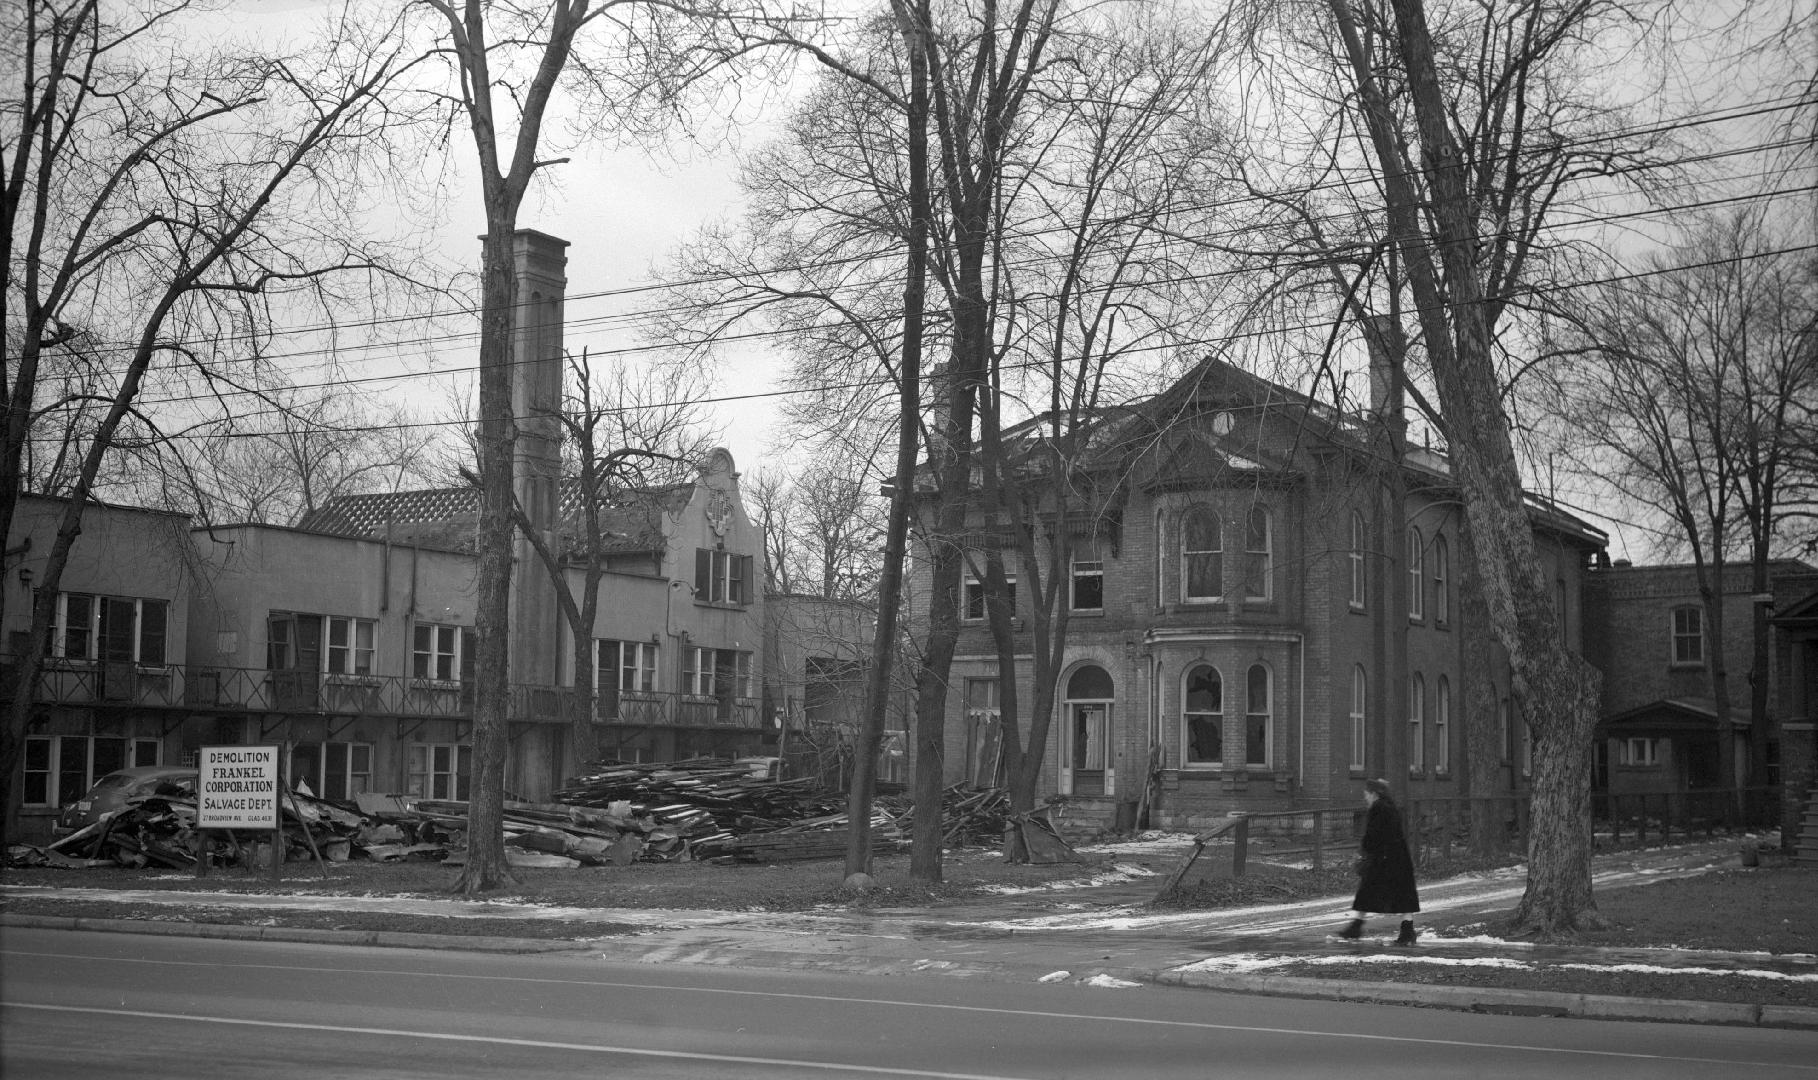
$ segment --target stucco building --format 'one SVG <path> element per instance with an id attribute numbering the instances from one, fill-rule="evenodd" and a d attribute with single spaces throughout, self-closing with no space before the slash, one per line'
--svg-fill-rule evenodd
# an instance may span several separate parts
<path id="1" fill-rule="evenodd" d="M 471 489 L 451 488 L 340 498 L 291 527 L 257 524 L 196 527 L 182 514 L 90 505 L 56 594 L 54 625 L 32 696 L 19 781 L 25 804 L 12 838 L 44 839 L 58 806 L 79 797 L 97 777 L 124 765 L 186 763 L 207 744 L 283 745 L 292 780 L 339 799 L 371 790 L 459 800 L 469 794 L 474 682 L 477 496 Z M 744 511 L 734 460 L 716 449 L 687 483 L 613 496 L 597 618 L 588 631 L 595 705 L 591 719 L 576 716 L 573 633 L 557 602 L 554 579 L 522 538 L 512 568 L 511 675 L 506 790 L 517 798 L 542 799 L 590 764 L 574 757 L 574 724 L 593 723 L 601 755 L 636 761 L 774 753 L 782 730 L 761 709 L 765 606 L 757 570 L 762 538 Z M 516 472 L 520 505 L 563 560 L 563 576 L 578 595 L 582 578 L 574 519 L 576 491 L 560 481 L 559 436 L 547 412 L 560 404 L 563 241 L 524 231 L 516 243 L 522 308 L 513 369 L 522 427 Z M 6 544 L 8 666 L 21 649 L 63 501 L 27 496 Z"/>

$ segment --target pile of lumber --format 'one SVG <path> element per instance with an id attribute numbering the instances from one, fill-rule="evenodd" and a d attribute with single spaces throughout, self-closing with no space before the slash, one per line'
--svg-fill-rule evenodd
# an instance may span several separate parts
<path id="1" fill-rule="evenodd" d="M 601 762 L 545 803 L 505 801 L 503 821 L 508 862 L 515 867 L 623 866 L 638 861 L 768 862 L 843 856 L 851 835 L 845 794 L 821 790 L 812 779 L 777 781 L 758 776 L 744 766 L 720 758 L 658 764 Z M 352 805 L 287 792 L 282 817 L 287 859 L 398 861 L 417 858 L 458 864 L 465 856 L 469 803 L 364 793 Z M 195 798 L 172 791 L 136 800 L 108 819 L 40 849 L 14 849 L 7 854 L 12 865 L 194 867 L 204 843 L 196 829 Z M 1013 814 L 1005 791 L 959 784 L 942 792 L 943 841 L 946 846 L 997 846 L 1008 828 L 1017 830 L 1027 848 L 1055 859 L 1058 840 L 1044 822 Z M 210 866 L 269 866 L 269 833 L 209 831 L 206 841 Z M 884 796 L 876 801 L 869 828 L 872 851 L 902 850 L 908 846 L 912 805 L 902 797 Z"/>
<path id="2" fill-rule="evenodd" d="M 820 789 L 812 778 L 782 781 L 758 777 L 748 767 L 717 758 L 658 764 L 602 762 L 553 796 L 562 804 L 578 810 L 602 811 L 621 828 L 627 821 L 646 841 L 643 857 L 652 859 L 709 858 L 748 861 L 822 857 L 845 850 L 845 796 Z M 886 840 L 900 835 L 894 817 L 883 811 L 872 822 Z"/>
<path id="3" fill-rule="evenodd" d="M 1013 815 L 1008 792 L 1000 788 L 977 788 L 962 782 L 943 791 L 943 844 L 949 847 L 978 846 L 994 846 L 1001 842 L 1006 827 Z"/>

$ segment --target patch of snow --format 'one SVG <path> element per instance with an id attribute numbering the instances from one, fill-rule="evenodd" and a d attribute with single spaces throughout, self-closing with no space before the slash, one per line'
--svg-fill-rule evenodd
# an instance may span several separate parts
<path id="1" fill-rule="evenodd" d="M 1570 962 L 1554 964 L 1507 957 L 1450 957 L 1423 955 L 1416 953 L 1392 953 L 1332 956 L 1254 953 L 1236 953 L 1205 959 L 1173 970 L 1185 972 L 1250 973 L 1290 967 L 1308 968 L 1402 964 L 1412 964 L 1456 968 L 1493 968 L 1511 970 L 1544 970 L 1550 967 L 1593 972 L 1602 971 L 1645 974 L 1727 976 L 1799 983 L 1818 983 L 1818 974 L 1791 974 L 1763 969 L 1694 967 L 1637 963 L 1602 964 Z"/>
<path id="2" fill-rule="evenodd" d="M 1099 974 L 1084 980 L 1085 985 L 1106 988 L 1140 988 L 1143 984 L 1139 982 L 1121 979 L 1116 977 L 1103 974 Z"/>
<path id="3" fill-rule="evenodd" d="M 1562 963 L 1560 967 L 1581 970 L 1600 970 L 1647 974 L 1678 975 L 1682 974 L 1699 975 L 1731 976 L 1800 983 L 1818 983 L 1818 974 L 1795 974 L 1757 969 L 1737 969 L 1671 966 L 1636 963 L 1627 963 L 1606 965 L 1575 963 Z"/>
<path id="4" fill-rule="evenodd" d="M 1072 977 L 1069 971 L 1062 970 L 1050 973 L 1037 979 L 1039 983 L 1052 983 L 1064 981 Z"/>
<path id="5" fill-rule="evenodd" d="M 1041 892 L 1060 891 L 1111 886 L 1156 876 L 1155 872 L 1145 867 L 1125 864 L 1114 864 L 1102 872 L 1089 878 L 1071 879 L 1026 885 L 993 885 L 984 887 L 981 892 L 991 895 L 1009 896 Z"/>

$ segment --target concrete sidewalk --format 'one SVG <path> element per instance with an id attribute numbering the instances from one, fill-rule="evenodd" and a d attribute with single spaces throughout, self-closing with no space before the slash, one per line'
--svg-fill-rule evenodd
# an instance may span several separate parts
<path id="1" fill-rule="evenodd" d="M 265 940 L 514 951 L 569 951 L 613 961 L 771 967 L 797 970 L 1079 982 L 1112 987 L 1161 984 L 1240 992 L 1428 1005 L 1480 1011 L 1818 1028 L 1818 1008 L 1595 996 L 1450 984 L 1379 982 L 1273 973 L 1335 958 L 1325 934 L 1342 919 L 1348 897 L 1229 910 L 1158 913 L 1144 909 L 1152 882 L 1074 892 L 1033 892 L 942 908 L 792 913 L 577 908 L 436 898 L 45 889 L 0 886 L 5 894 L 245 911 L 241 924 L 0 915 L 0 927 L 25 926 Z M 1629 966 L 1818 982 L 1818 957 L 1662 949 L 1545 948 L 1485 938 L 1428 938 L 1409 951 L 1366 944 L 1341 949 L 1400 961 Z M 279 910 L 383 911 L 456 919 L 549 919 L 572 928 L 570 940 L 305 929 L 257 924 Z M 1599 856 L 1594 869 L 1595 888 L 1604 889 L 1736 865 L 1733 842 Z M 1514 871 L 1422 883 L 1424 914 L 1467 915 L 1505 908 L 1521 893 L 1523 878 Z"/>

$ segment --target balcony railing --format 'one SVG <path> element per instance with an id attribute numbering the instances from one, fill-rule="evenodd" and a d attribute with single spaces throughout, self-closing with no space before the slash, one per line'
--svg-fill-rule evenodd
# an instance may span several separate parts
<path id="1" fill-rule="evenodd" d="M 472 719 L 474 683 L 420 679 L 402 676 L 320 674 L 311 672 L 176 665 L 50 661 L 38 672 L 34 700 L 59 705 L 124 705 L 180 709 L 358 716 Z M 746 697 L 709 697 L 668 692 L 622 693 L 609 691 L 596 696 L 594 712 L 598 722 L 636 727 L 757 728 L 762 724 L 760 701 Z M 517 722 L 568 723 L 576 716 L 577 698 L 570 688 L 518 684 L 512 687 L 508 715 Z"/>

